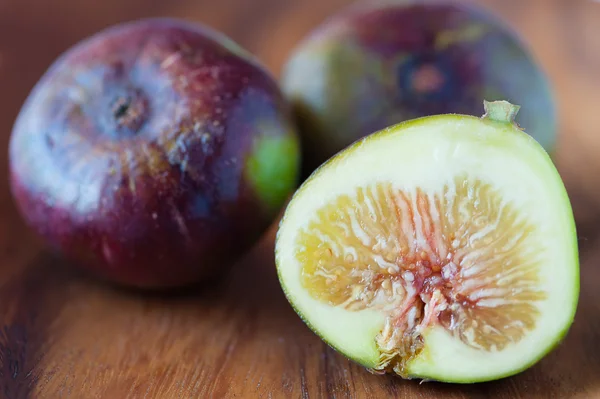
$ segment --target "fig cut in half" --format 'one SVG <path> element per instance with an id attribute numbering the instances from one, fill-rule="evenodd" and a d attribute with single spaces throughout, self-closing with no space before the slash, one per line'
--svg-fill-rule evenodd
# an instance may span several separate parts
<path id="1" fill-rule="evenodd" d="M 311 329 L 335 349 L 375 373 L 394 373 L 402 377 L 462 383 L 488 381 L 516 374 L 535 364 L 560 342 L 572 324 L 579 296 L 579 263 L 575 225 L 569 198 L 556 168 L 543 148 L 513 122 L 519 107 L 504 101 L 485 103 L 486 114 L 482 118 L 452 114 L 426 117 L 398 124 L 360 140 L 325 163 L 297 191 L 286 210 L 278 232 L 275 253 L 280 282 L 290 303 Z"/>

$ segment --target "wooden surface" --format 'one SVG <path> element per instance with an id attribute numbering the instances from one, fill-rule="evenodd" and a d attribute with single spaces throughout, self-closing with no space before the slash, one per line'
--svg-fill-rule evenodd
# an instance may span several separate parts
<path id="1" fill-rule="evenodd" d="M 518 376 L 493 383 L 468 386 L 407 382 L 391 377 L 374 377 L 329 349 L 305 327 L 287 303 L 277 283 L 273 262 L 273 231 L 232 271 L 231 278 L 203 292 L 169 297 L 144 296 L 112 289 L 75 273 L 44 251 L 16 214 L 5 179 L 0 180 L 0 398 L 195 398 L 199 397 L 288 398 L 350 397 L 447 398 L 600 398 L 600 280 L 600 82 L 600 2 L 579 0 L 486 0 L 485 5 L 499 13 L 521 33 L 547 71 L 559 96 L 561 127 L 558 165 L 569 189 L 577 219 L 581 247 L 582 293 L 576 321 L 564 344 L 535 367 Z M 74 42 L 112 23 L 145 16 L 175 16 L 201 21 L 220 29 L 262 58 L 276 75 L 291 47 L 313 26 L 348 0 L 33 0 L 0 0 L 0 115 L 1 147 L 6 148 L 12 123 L 26 95 L 51 61 Z M 0 174 L 6 176 L 6 151 L 1 151 Z"/>

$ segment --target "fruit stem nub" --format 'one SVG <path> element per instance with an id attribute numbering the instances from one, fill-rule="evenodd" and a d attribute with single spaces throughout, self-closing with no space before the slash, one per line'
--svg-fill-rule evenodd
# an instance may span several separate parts
<path id="1" fill-rule="evenodd" d="M 514 105 L 507 101 L 493 101 L 491 102 L 484 100 L 484 105 L 485 113 L 483 118 L 499 122 L 506 123 L 514 123 L 515 119 L 520 109 L 520 105 Z"/>

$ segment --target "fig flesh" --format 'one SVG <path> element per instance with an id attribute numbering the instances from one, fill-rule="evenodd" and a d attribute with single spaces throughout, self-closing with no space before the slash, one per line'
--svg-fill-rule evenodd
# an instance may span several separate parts
<path id="1" fill-rule="evenodd" d="M 401 123 L 368 136 L 333 157 L 306 180 L 288 205 L 279 228 L 275 251 L 280 283 L 290 303 L 312 330 L 338 351 L 376 373 L 394 373 L 401 377 L 464 383 L 487 381 L 515 374 L 536 363 L 559 343 L 572 324 L 579 295 L 579 270 L 577 240 L 571 206 L 561 178 L 546 151 L 512 121 L 519 108 L 506 102 L 486 103 L 487 114 L 482 118 L 453 114 L 426 117 Z"/>

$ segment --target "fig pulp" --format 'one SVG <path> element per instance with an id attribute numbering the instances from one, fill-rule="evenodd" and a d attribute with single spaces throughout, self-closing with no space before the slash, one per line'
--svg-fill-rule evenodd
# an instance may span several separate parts
<path id="1" fill-rule="evenodd" d="M 62 55 L 41 78 L 24 105 L 14 127 L 10 143 L 10 174 L 12 191 L 19 209 L 28 224 L 66 257 L 106 278 L 122 284 L 153 288 L 187 285 L 224 271 L 266 230 L 295 186 L 299 167 L 299 148 L 289 109 L 274 79 L 255 59 L 222 34 L 197 24 L 168 19 L 147 19 L 111 27 L 81 42 Z"/>
<path id="2" fill-rule="evenodd" d="M 423 4 L 405 0 L 359 2 L 337 13 L 308 35 L 292 53 L 283 73 L 282 84 L 284 91 L 294 104 L 303 142 L 305 177 L 327 159 L 361 137 L 402 121 L 429 115 L 453 113 L 479 115 L 483 112 L 481 101 L 506 99 L 519 104 L 529 111 L 526 115 L 519 115 L 517 122 L 549 152 L 553 153 L 556 141 L 556 121 L 553 97 L 546 77 L 527 47 L 511 28 L 494 16 L 474 6 L 440 1 Z"/>
<path id="3" fill-rule="evenodd" d="M 486 103 L 487 114 L 482 118 L 453 114 L 426 117 L 395 125 L 362 139 L 333 157 L 306 180 L 287 206 L 278 232 L 275 252 L 279 277 L 287 298 L 305 322 L 332 347 L 376 373 L 393 373 L 402 377 L 465 383 L 493 380 L 518 373 L 536 363 L 562 340 L 573 320 L 579 296 L 579 265 L 575 226 L 568 196 L 558 173 L 545 149 L 512 122 L 519 108 L 506 102 Z"/>

